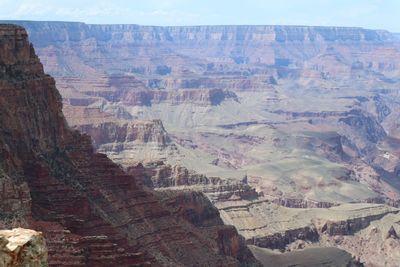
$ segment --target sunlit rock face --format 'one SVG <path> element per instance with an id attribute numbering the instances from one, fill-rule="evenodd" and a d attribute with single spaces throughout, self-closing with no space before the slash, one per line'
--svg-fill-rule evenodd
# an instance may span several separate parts
<path id="1" fill-rule="evenodd" d="M 46 243 L 43 237 L 42 233 L 28 229 L 16 228 L 11 230 L 0 230 L 0 265 L 6 267 L 30 266 L 35 267 L 41 267 L 48 266 L 48 255 Z"/>

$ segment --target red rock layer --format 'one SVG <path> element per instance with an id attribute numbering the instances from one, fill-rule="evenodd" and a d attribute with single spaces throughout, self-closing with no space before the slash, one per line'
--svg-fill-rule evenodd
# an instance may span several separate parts
<path id="1" fill-rule="evenodd" d="M 0 205 L 0 212 L 9 216 L 18 213 L 33 227 L 43 231 L 48 240 L 50 252 L 50 266 L 108 266 L 112 265 L 131 266 L 149 261 L 158 266 L 236 266 L 240 263 L 230 249 L 220 249 L 221 243 L 237 234 L 233 229 L 229 234 L 222 230 L 214 235 L 205 235 L 188 221 L 179 219 L 170 207 L 165 206 L 158 195 L 136 183 L 137 178 L 124 173 L 120 167 L 113 163 L 104 155 L 95 153 L 92 148 L 90 138 L 69 129 L 62 113 L 61 98 L 56 88 L 53 78 L 44 74 L 42 66 L 27 38 L 24 28 L 10 25 L 0 25 L 0 128 L 0 179 L 7 190 L 0 191 L 0 199 L 5 200 Z M 76 256 L 61 260 L 66 252 Z M 64 228 L 67 232 L 64 238 L 59 238 Z M 16 198 L 21 203 L 15 204 Z"/>
<path id="2" fill-rule="evenodd" d="M 190 103 L 207 106 L 208 105 L 218 105 L 224 100 L 230 98 L 237 101 L 237 97 L 235 93 L 229 91 L 225 91 L 221 89 L 201 89 L 179 90 L 132 90 L 132 88 L 125 89 L 125 88 L 118 91 L 86 91 L 85 94 L 91 97 L 99 97 L 111 102 L 120 102 L 126 105 L 135 106 L 149 106 L 153 104 L 164 103 L 169 103 L 175 105 L 185 103 Z M 88 104 L 78 98 L 75 102 L 79 101 L 82 105 Z"/>

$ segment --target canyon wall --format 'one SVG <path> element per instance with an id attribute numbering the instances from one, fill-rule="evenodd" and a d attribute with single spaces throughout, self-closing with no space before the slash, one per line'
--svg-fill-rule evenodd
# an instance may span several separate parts
<path id="1" fill-rule="evenodd" d="M 368 86 L 381 82 L 394 82 L 399 72 L 398 59 L 400 55 L 398 38 L 390 32 L 358 28 L 332 27 L 282 26 L 210 26 L 166 27 L 131 25 L 97 25 L 69 22 L 45 22 L 13 21 L 15 23 L 26 27 L 48 73 L 55 77 L 62 92 L 65 97 L 99 96 L 113 102 L 119 100 L 131 105 L 144 105 L 170 98 L 182 101 L 185 97 L 195 99 L 196 90 L 202 89 L 261 90 L 271 89 L 282 80 L 295 80 L 303 85 L 307 84 L 313 86 L 314 80 L 340 82 L 351 86 L 350 80 L 357 80 Z M 158 91 L 166 89 L 190 89 L 189 93 L 175 92 L 171 95 Z M 216 103 L 224 97 L 219 93 Z"/>

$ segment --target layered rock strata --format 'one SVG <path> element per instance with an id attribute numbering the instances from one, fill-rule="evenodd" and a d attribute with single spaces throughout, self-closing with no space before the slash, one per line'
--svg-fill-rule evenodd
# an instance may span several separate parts
<path id="1" fill-rule="evenodd" d="M 400 245 L 400 241 L 396 234 L 400 231 L 399 227 L 399 213 L 395 214 L 389 214 L 383 217 L 382 219 L 373 221 L 366 227 L 353 235 L 325 235 L 321 236 L 320 243 L 325 246 L 335 246 L 345 250 L 355 255 L 357 259 L 365 264 L 365 266 L 384 266 L 393 267 L 397 266 L 400 259 L 400 254 L 397 247 Z"/>
<path id="2" fill-rule="evenodd" d="M 262 26 L 212 26 L 166 27 L 131 25 L 93 25 L 81 23 L 17 21 L 31 32 L 33 43 L 37 46 L 46 63 L 46 68 L 52 75 L 76 78 L 83 70 L 87 77 L 82 80 L 94 81 L 96 70 L 116 70 L 104 81 L 105 87 L 118 86 L 139 88 L 132 85 L 133 75 L 142 77 L 143 84 L 151 88 L 234 88 L 247 90 L 275 84 L 281 78 L 321 79 L 325 80 L 352 77 L 356 78 L 360 73 L 370 75 L 374 73 L 385 73 L 390 77 L 398 73 L 398 65 L 395 59 L 399 54 L 394 45 L 398 39 L 395 35 L 386 31 L 378 31 L 359 28 L 333 27 L 279 26 L 266 25 Z M 56 53 L 60 47 L 68 52 L 68 57 Z"/>
<path id="3" fill-rule="evenodd" d="M 74 128 L 91 136 L 94 146 L 98 152 L 107 154 L 110 159 L 124 166 L 134 165 L 140 162 L 147 162 L 163 160 L 167 160 L 167 158 L 177 156 L 177 147 L 171 140 L 164 128 L 160 120 L 144 121 L 129 121 L 125 120 L 115 121 L 106 121 L 106 118 L 104 122 L 99 123 L 87 121 L 86 123 L 74 126 Z"/>
<path id="4" fill-rule="evenodd" d="M 246 201 L 230 203 L 226 202 L 216 203 L 216 207 L 220 210 L 222 218 L 226 224 L 234 224 L 249 244 L 270 249 L 278 249 L 283 252 L 294 251 L 301 253 L 304 248 L 327 247 L 336 247 L 348 251 L 359 262 L 368 266 L 396 266 L 399 259 L 399 255 L 396 250 L 399 245 L 397 233 L 399 232 L 398 225 L 399 209 L 380 204 L 348 204 L 327 208 L 312 209 L 290 208 L 279 206 L 267 200 L 252 201 Z M 381 261 L 376 259 L 386 259 Z"/>
<path id="5" fill-rule="evenodd" d="M 345 204 L 329 208 L 311 209 L 289 208 L 276 205 L 267 200 L 261 200 L 250 202 L 242 201 L 242 203 L 236 202 L 234 206 L 227 202 L 216 203 L 217 208 L 221 211 L 222 217 L 226 223 L 235 225 L 249 243 L 273 249 L 284 249 L 289 244 L 298 239 L 313 241 L 318 241 L 320 234 L 335 235 L 351 235 L 367 227 L 373 221 L 378 220 L 390 213 L 397 213 L 398 209 L 379 204 Z"/>
<path id="6" fill-rule="evenodd" d="M 156 193 L 143 187 L 136 181 L 140 178 L 128 175 L 118 166 L 110 161 L 106 156 L 94 152 L 90 138 L 69 129 L 62 113 L 61 97 L 56 89 L 54 80 L 43 72 L 42 66 L 32 47 L 27 40 L 26 31 L 20 27 L 9 25 L 0 25 L 0 105 L 1 109 L 0 122 L 3 126 L 0 131 L 0 175 L 2 183 L 7 190 L 2 190 L 0 209 L 2 217 L 15 217 L 17 213 L 29 225 L 42 230 L 49 243 L 49 265 L 54 266 L 66 265 L 85 266 L 110 266 L 110 263 L 116 263 L 120 266 L 130 266 L 150 262 L 156 265 L 171 266 L 204 265 L 218 265 L 235 266 L 246 262 L 239 263 L 234 253 L 230 254 L 229 250 L 219 250 L 220 238 L 214 235 L 204 236 L 194 225 L 187 221 L 180 221 Z M 76 256 L 71 263 L 65 253 Z M 59 235 L 65 235 L 60 245 Z M 55 250 L 56 246 L 69 249 Z M 230 236 L 236 235 L 230 231 Z M 106 255 L 103 260 L 101 255 Z"/>

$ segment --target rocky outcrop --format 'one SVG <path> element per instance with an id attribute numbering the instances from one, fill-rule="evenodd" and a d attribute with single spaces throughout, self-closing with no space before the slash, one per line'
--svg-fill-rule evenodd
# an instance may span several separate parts
<path id="1" fill-rule="evenodd" d="M 179 165 L 172 165 L 166 164 L 161 161 L 146 164 L 145 167 L 140 163 L 137 165 L 127 167 L 127 172 L 133 175 L 143 177 L 143 183 L 151 188 L 164 189 L 172 189 L 172 190 L 184 188 L 205 193 L 210 200 L 214 203 L 219 201 L 249 199 L 257 199 L 259 195 L 258 192 L 244 181 L 239 181 L 236 179 L 222 179 L 219 177 L 208 177 L 205 175 L 197 173 Z"/>
<path id="2" fill-rule="evenodd" d="M 165 164 L 165 163 L 161 161 L 151 162 L 145 165 L 145 167 L 140 163 L 136 165 L 127 167 L 127 172 L 133 175 L 138 175 L 145 178 L 143 181 L 146 186 L 153 188 L 164 188 L 182 186 L 196 186 L 217 185 L 222 183 L 221 179 L 217 177 L 213 177 L 209 178 L 204 175 L 193 172 L 182 166 Z"/>
<path id="3" fill-rule="evenodd" d="M 65 231 L 67 237 L 61 247 L 71 248 L 65 252 L 78 256 L 71 260 L 78 260 L 80 254 L 85 256 L 80 261 L 81 266 L 109 266 L 111 262 L 117 262 L 121 266 L 130 266 L 150 262 L 156 265 L 171 266 L 194 265 L 223 265 L 238 266 L 239 260 L 218 249 L 221 239 L 202 235 L 201 231 L 188 221 L 180 221 L 155 192 L 140 186 L 140 178 L 127 175 L 120 167 L 109 160 L 105 155 L 94 152 L 90 138 L 68 128 L 62 112 L 61 97 L 55 87 L 55 81 L 49 76 L 44 74 L 41 64 L 32 47 L 27 40 L 27 35 L 24 29 L 10 25 L 0 25 L 0 67 L 1 71 L 0 88 L 0 122 L 3 126 L 0 131 L 0 164 L 2 183 L 7 183 L 8 191 L 2 190 L 1 197 L 7 203 L 14 203 L 15 192 L 21 195 L 21 202 L 27 198 L 25 205 L 1 205 L 0 214 L 12 214 L 17 209 L 30 226 L 42 230 L 49 244 L 49 266 L 60 266 L 61 259 L 66 256 L 63 249 L 57 250 L 60 246 L 52 230 Z M 67 256 L 63 264 L 72 265 Z M 107 259 L 100 259 L 104 253 Z"/>
<path id="4" fill-rule="evenodd" d="M 394 230 L 394 226 L 392 225 L 387 233 L 386 238 L 390 238 L 397 239 L 399 238 L 395 229 Z"/>
<path id="5" fill-rule="evenodd" d="M 250 240 L 247 240 L 247 243 L 253 245 L 260 247 L 272 249 L 279 249 L 284 250 L 287 245 L 298 240 L 304 240 L 308 241 L 313 242 L 317 241 L 319 237 L 317 230 L 313 227 L 307 227 L 302 228 L 286 230 L 282 233 L 276 233 L 272 235 L 265 237 L 254 238 Z"/>
<path id="6" fill-rule="evenodd" d="M 177 105 L 185 103 L 190 103 L 198 105 L 206 106 L 211 105 L 217 105 L 221 104 L 224 100 L 231 99 L 237 102 L 237 98 L 236 94 L 230 91 L 224 91 L 220 89 L 201 90 L 197 89 L 199 86 L 194 86 L 195 89 L 187 90 L 172 90 L 174 91 L 152 90 L 139 92 L 129 91 L 125 92 L 120 98 L 123 104 L 130 106 L 145 105 L 149 105 L 163 103 L 168 103 L 173 105 Z"/>
<path id="7" fill-rule="evenodd" d="M 121 123 L 107 122 L 96 125 L 97 124 L 85 124 L 74 127 L 81 132 L 85 133 L 91 136 L 95 148 L 102 152 L 109 152 L 105 149 L 101 149 L 101 147 L 107 144 L 115 143 L 119 148 L 118 152 L 127 149 L 122 146 L 125 143 L 135 142 L 140 143 L 155 143 L 163 147 L 170 145 L 171 141 L 160 120 L 153 120 L 151 121 L 137 121 L 127 122 L 121 121 Z"/>
<path id="8" fill-rule="evenodd" d="M 125 120 L 113 121 L 106 119 L 101 122 L 97 122 L 89 120 L 82 124 L 75 125 L 74 128 L 81 132 L 89 135 L 92 139 L 93 145 L 97 152 L 104 153 L 115 162 L 125 167 L 133 166 L 141 162 L 148 162 L 164 160 L 178 156 L 178 149 L 169 136 L 160 120 L 142 121 L 137 120 L 129 121 Z"/>
<path id="9" fill-rule="evenodd" d="M 366 266 L 388 266 L 393 267 L 397 266 L 400 258 L 400 254 L 397 247 L 400 245 L 400 241 L 397 239 L 396 234 L 399 230 L 398 224 L 399 214 L 394 213 L 390 213 L 380 219 L 373 221 L 366 227 L 352 235 L 343 235 L 345 236 L 336 235 L 332 236 L 328 235 L 321 235 L 320 244 L 324 246 L 334 246 L 345 250 L 349 252 L 362 263 Z"/>
<path id="10" fill-rule="evenodd" d="M 256 201 L 216 202 L 216 207 L 220 210 L 222 218 L 225 223 L 235 225 L 240 233 L 245 237 L 247 243 L 267 248 L 285 250 L 287 245 L 298 240 L 303 240 L 309 242 L 318 242 L 322 236 L 343 236 L 352 235 L 358 231 L 362 230 L 369 226 L 371 222 L 378 220 L 388 215 L 397 213 L 398 209 L 389 207 L 381 204 L 350 204 L 340 205 L 328 208 L 313 209 L 289 208 L 279 206 L 265 199 L 260 199 Z"/>
<path id="11" fill-rule="evenodd" d="M 72 127 L 86 124 L 90 123 L 95 124 L 99 124 L 111 121 L 116 119 L 114 115 L 110 113 L 102 111 L 99 107 L 73 106 L 67 103 L 63 103 L 63 112 L 68 120 L 68 124 Z"/>
<path id="12" fill-rule="evenodd" d="M 103 98 L 111 102 L 119 102 L 128 106 L 150 106 L 154 104 L 166 103 L 174 105 L 177 105 L 185 103 L 189 103 L 202 106 L 213 105 L 218 105 L 226 99 L 232 99 L 237 101 L 237 97 L 236 94 L 230 91 L 224 91 L 220 89 L 200 89 L 193 87 L 196 89 L 186 90 L 154 90 L 136 91 L 131 89 L 112 92 L 106 91 L 91 91 L 85 92 L 86 95 Z M 76 105 L 79 100 L 78 99 L 68 100 Z M 86 102 L 80 101 L 81 106 Z"/>
<path id="13" fill-rule="evenodd" d="M 0 266 L 5 267 L 15 267 L 24 266 L 41 267 L 48 266 L 48 259 L 46 243 L 43 237 L 42 233 L 27 229 L 20 228 L 16 228 L 11 230 L 0 230 Z"/>
<path id="14" fill-rule="evenodd" d="M 327 202 L 318 201 L 306 199 L 292 198 L 272 197 L 271 201 L 276 204 L 286 207 L 291 208 L 329 208 L 338 204 Z"/>
<path id="15" fill-rule="evenodd" d="M 379 220 L 387 214 L 383 213 L 381 214 L 373 215 L 369 215 L 364 217 L 354 218 L 348 220 L 338 221 L 333 221 L 329 220 L 323 224 L 322 228 L 320 230 L 322 233 L 327 234 L 332 236 L 341 235 L 349 235 L 353 234 L 358 231 L 365 228 L 369 225 L 371 221 Z"/>

